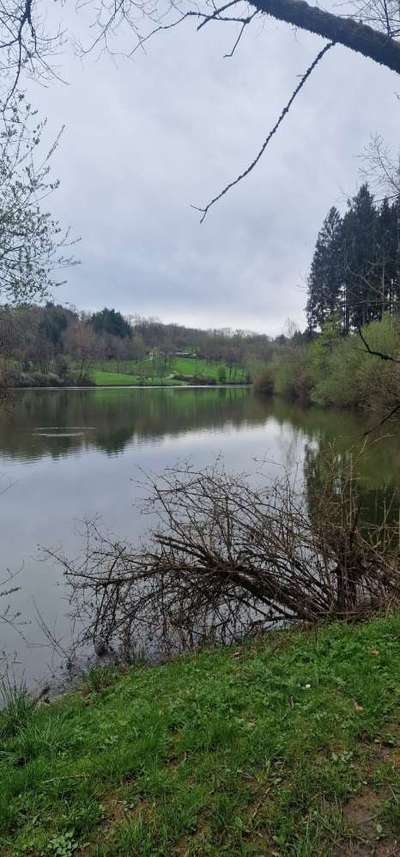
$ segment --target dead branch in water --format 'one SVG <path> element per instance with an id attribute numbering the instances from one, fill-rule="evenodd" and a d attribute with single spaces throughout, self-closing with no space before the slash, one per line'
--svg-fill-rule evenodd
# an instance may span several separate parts
<path id="1" fill-rule="evenodd" d="M 57 557 L 62 562 L 75 606 L 84 622 L 84 640 L 116 641 L 128 651 L 146 636 L 158 647 L 190 648 L 207 640 L 233 641 L 257 629 L 284 623 L 314 623 L 330 619 L 357 619 L 398 600 L 400 591 L 398 523 L 392 525 L 394 509 L 388 507 L 379 525 L 365 527 L 353 456 L 335 456 L 324 464 L 324 481 L 299 492 L 288 477 L 257 489 L 245 477 L 227 473 L 219 463 L 205 470 L 194 470 L 189 466 L 168 470 L 153 482 L 147 508 L 159 521 L 146 544 L 129 545 L 103 535 L 95 523 L 88 524 L 85 554 L 74 562 Z"/>

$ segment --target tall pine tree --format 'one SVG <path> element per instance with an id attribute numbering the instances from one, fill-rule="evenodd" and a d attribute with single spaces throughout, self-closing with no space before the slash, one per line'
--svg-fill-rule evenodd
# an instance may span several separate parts
<path id="1" fill-rule="evenodd" d="M 342 219 L 336 208 L 331 208 L 318 236 L 308 280 L 308 299 L 306 308 L 309 330 L 314 331 L 323 326 L 327 320 L 334 316 L 340 322 L 343 332 L 347 333 L 375 319 L 381 318 L 383 314 L 400 312 L 400 198 L 390 202 L 385 198 L 379 207 L 365 183 L 348 203 L 347 210 Z"/>
<path id="2" fill-rule="evenodd" d="M 377 250 L 378 216 L 374 203 L 373 197 L 369 190 L 368 185 L 364 184 L 360 188 L 357 194 L 348 204 L 348 210 L 343 218 L 342 237 L 344 304 L 344 325 L 346 332 L 349 328 L 358 328 L 375 317 L 376 309 L 379 302 L 379 290 L 377 286 Z"/>
<path id="3" fill-rule="evenodd" d="M 314 255 L 308 280 L 308 298 L 306 310 L 309 330 L 314 331 L 317 327 L 321 328 L 327 319 L 337 314 L 340 303 L 340 295 L 342 283 L 342 256 L 341 252 L 342 222 L 339 212 L 336 208 L 332 207 L 325 219 L 317 239 Z"/>

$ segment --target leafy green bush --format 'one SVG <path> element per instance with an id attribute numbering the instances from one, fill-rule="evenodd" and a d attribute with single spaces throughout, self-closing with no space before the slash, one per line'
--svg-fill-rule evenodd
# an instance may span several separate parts
<path id="1" fill-rule="evenodd" d="M 274 374 L 275 380 L 274 387 L 277 394 L 292 400 L 298 400 L 303 403 L 307 403 L 311 400 L 312 382 L 310 371 L 307 348 L 303 346 L 287 346 L 282 358 L 276 360 L 274 368 Z"/>
<path id="2" fill-rule="evenodd" d="M 391 406 L 398 401 L 398 393 L 400 386 L 400 365 L 369 353 L 358 332 L 343 336 L 334 318 L 325 325 L 320 335 L 310 343 L 298 345 L 290 344 L 276 356 L 274 366 L 274 388 L 276 393 L 289 399 L 329 406 L 380 410 Z M 395 357 L 400 354 L 400 321 L 388 315 L 363 327 L 362 334 L 371 351 L 375 351 Z"/>

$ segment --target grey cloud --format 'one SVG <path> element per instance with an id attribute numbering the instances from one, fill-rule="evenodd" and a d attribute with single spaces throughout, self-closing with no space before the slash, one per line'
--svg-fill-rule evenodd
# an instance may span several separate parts
<path id="1" fill-rule="evenodd" d="M 90 310 L 111 303 L 126 312 L 156 315 L 167 321 L 251 328 L 279 334 L 288 315 L 303 325 L 304 285 L 316 235 L 328 207 L 334 203 L 341 205 L 358 184 L 359 154 L 373 132 L 378 131 L 396 147 L 400 106 L 396 98 L 397 76 L 339 47 L 330 52 L 306 87 L 256 170 L 211 211 L 202 227 L 190 203 L 203 204 L 250 162 L 302 73 L 321 47 L 321 40 L 268 21 L 249 30 L 233 60 L 222 59 L 234 36 L 232 29 L 212 25 L 198 34 L 188 25 L 150 41 L 147 53 L 114 65 L 108 56 L 80 61 L 67 52 L 61 66 L 70 85 L 54 84 L 45 90 L 35 87 L 32 100 L 49 118 L 49 135 L 65 122 L 67 129 L 53 165 L 63 184 L 54 202 L 55 213 L 83 237 L 78 251 L 83 264 L 69 273 L 68 285 L 60 289 L 59 298 Z M 75 32 L 82 27 L 81 19 L 69 16 Z"/>

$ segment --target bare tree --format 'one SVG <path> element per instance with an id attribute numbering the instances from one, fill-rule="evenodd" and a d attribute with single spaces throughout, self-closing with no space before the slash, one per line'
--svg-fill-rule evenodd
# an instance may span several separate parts
<path id="1" fill-rule="evenodd" d="M 260 488 L 252 487 L 247 478 L 226 473 L 220 463 L 201 472 L 188 467 L 169 470 L 153 482 L 147 509 L 159 519 L 147 543 L 131 545 L 104 535 L 95 523 L 88 525 L 84 554 L 75 562 L 60 557 L 83 630 L 83 639 L 106 644 L 117 639 L 125 652 L 145 641 L 152 640 L 151 645 L 167 649 L 191 646 L 210 640 L 231 641 L 257 629 L 282 623 L 301 622 L 311 623 L 336 618 L 357 619 L 398 600 L 400 593 L 400 573 L 397 522 L 390 524 L 393 507 L 387 506 L 383 521 L 377 526 L 366 526 L 354 456 L 329 455 L 324 462 L 324 480 L 301 491 L 287 478 Z"/>
<path id="2" fill-rule="evenodd" d="M 69 325 L 65 333 L 64 340 L 64 345 L 67 352 L 76 362 L 78 373 L 78 380 L 81 381 L 85 380 L 88 371 L 93 360 L 98 356 L 99 350 L 99 341 L 91 326 L 86 322 L 79 318 Z"/>
<path id="3" fill-rule="evenodd" d="M 362 156 L 363 162 L 362 174 L 367 178 L 369 182 L 382 192 L 388 199 L 398 199 L 400 196 L 400 155 L 395 156 L 385 144 L 383 138 L 379 135 L 375 135 L 365 149 Z"/>
<path id="4" fill-rule="evenodd" d="M 230 56 L 236 48 L 244 29 L 259 15 L 267 15 L 345 46 L 395 71 L 400 72 L 400 47 L 398 43 L 400 32 L 400 15 L 397 0 L 355 0 L 349 10 L 340 15 L 328 12 L 301 0 L 252 0 L 248 3 L 238 0 L 232 0 L 219 4 L 213 0 L 192 4 L 186 0 L 181 3 L 159 0 L 102 0 L 93 5 L 96 34 L 85 50 L 101 46 L 113 52 L 121 52 L 120 30 L 125 27 L 134 40 L 129 50 L 134 51 L 156 32 L 170 29 L 188 19 L 194 19 L 199 30 L 207 24 L 224 21 L 238 25 L 238 32 Z M 44 57 L 62 41 L 63 32 L 47 34 L 41 19 L 41 11 L 45 6 L 36 0 L 12 0 L 11 3 L 0 2 L 0 48 L 3 52 L 3 70 L 8 74 L 14 69 L 19 74 L 27 68 L 33 74 L 50 69 Z"/>
<path id="5" fill-rule="evenodd" d="M 232 0 L 219 4 L 212 0 L 197 4 L 168 2 L 153 3 L 148 0 L 123 0 L 117 3 L 112 0 L 102 0 L 96 8 L 95 19 L 98 34 L 85 50 L 90 50 L 99 45 L 111 51 L 115 50 L 120 28 L 126 28 L 133 36 L 132 50 L 136 49 L 157 32 L 168 30 L 188 19 L 194 19 L 198 30 L 211 23 L 228 22 L 238 26 L 238 35 L 228 56 L 232 55 L 246 27 L 252 23 L 256 15 L 267 15 L 345 46 L 395 71 L 400 72 L 400 46 L 397 41 L 400 34 L 400 24 L 398 4 L 393 0 L 371 0 L 367 2 L 356 0 L 349 11 L 342 15 L 334 14 L 311 5 L 303 0 L 253 0 L 247 3 L 242 0 Z"/>
<path id="6" fill-rule="evenodd" d="M 291 96 L 252 162 L 203 207 L 195 206 L 200 212 L 202 222 L 212 206 L 256 166 L 306 82 L 324 57 L 336 44 L 340 44 L 400 74 L 400 14 L 397 0 L 354 0 L 344 14 L 334 14 L 301 0 L 231 0 L 218 4 L 213 0 L 194 3 L 189 0 L 119 0 L 100 0 L 93 5 L 94 15 L 91 31 L 96 34 L 82 51 L 87 53 L 96 49 L 131 55 L 157 33 L 169 30 L 187 21 L 194 21 L 198 30 L 222 22 L 236 27 L 232 48 L 225 56 L 232 57 L 249 25 L 258 17 L 269 16 L 328 40 L 318 52 L 314 60 L 302 75 Z M 63 33 L 47 34 L 40 20 L 41 0 L 12 0 L 11 4 L 0 1 L 0 69 L 7 87 L 6 105 L 16 91 L 25 73 L 37 76 L 53 73 L 48 57 L 63 42 Z M 84 4 L 86 12 L 90 1 Z"/>
<path id="7" fill-rule="evenodd" d="M 5 605 L 0 612 L 0 622 L 6 623 L 15 627 L 15 625 L 20 616 L 19 612 L 12 610 L 10 603 L 8 603 L 8 599 L 17 592 L 19 591 L 19 587 L 15 583 L 16 574 L 9 573 L 8 572 L 2 581 L 0 579 L 0 604 Z"/>
<path id="8" fill-rule="evenodd" d="M 17 93 L 24 77 L 29 76 L 42 79 L 54 76 L 54 70 L 49 64 L 49 58 L 60 45 L 63 38 L 62 32 L 58 31 L 49 35 L 42 19 L 45 15 L 44 3 L 42 14 L 37 0 L 0 0 L 0 85 L 3 89 L 0 112 L 6 110 Z"/>
<path id="9" fill-rule="evenodd" d="M 26 623 L 20 611 L 13 603 L 13 598 L 20 589 L 15 580 L 19 572 L 13 573 L 7 570 L 0 581 L 0 625 L 8 626 L 14 632 L 24 639 L 23 627 Z M 10 664 L 8 653 L 0 649 L 0 697 L 1 695 L 1 684 Z"/>
<path id="10" fill-rule="evenodd" d="M 204 221 L 211 208 L 255 168 L 308 80 L 325 56 L 336 44 L 340 44 L 400 74 L 400 14 L 397 0 L 354 0 L 349 11 L 341 15 L 331 13 L 301 0 L 251 0 L 247 4 L 241 0 L 231 0 L 218 4 L 213 0 L 193 4 L 188 0 L 182 3 L 166 2 L 152 3 L 148 0 L 122 0 L 118 4 L 111 0 L 102 0 L 96 10 L 95 24 L 97 28 L 97 35 L 85 51 L 100 47 L 113 52 L 118 49 L 119 31 L 124 28 L 133 39 L 131 53 L 143 46 L 149 38 L 162 31 L 168 30 L 188 20 L 194 20 L 198 30 L 222 22 L 234 25 L 237 29 L 232 48 L 225 56 L 231 58 L 236 50 L 245 31 L 255 18 L 269 16 L 322 37 L 328 40 L 302 75 L 294 90 L 255 156 L 245 169 L 229 182 L 203 206 L 191 206 L 200 212 L 200 222 Z"/>

